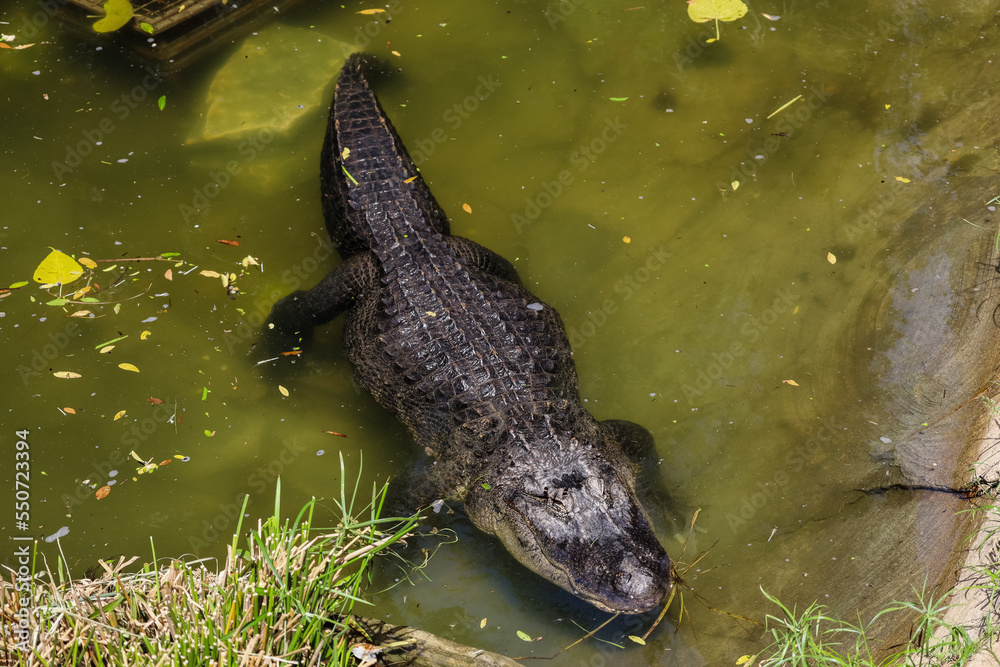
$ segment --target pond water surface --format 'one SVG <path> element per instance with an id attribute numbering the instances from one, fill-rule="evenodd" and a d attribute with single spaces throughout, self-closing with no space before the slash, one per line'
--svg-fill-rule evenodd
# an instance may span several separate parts
<path id="1" fill-rule="evenodd" d="M 961 499 L 935 491 L 860 492 L 890 485 L 959 486 L 986 415 L 978 398 L 994 377 L 995 228 L 989 190 L 997 168 L 995 106 L 989 103 L 997 39 L 995 3 L 754 2 L 743 20 L 721 24 L 721 42 L 705 44 L 715 29 L 689 21 L 683 1 L 630 6 L 593 0 L 542 3 L 405 2 L 390 6 L 391 21 L 357 13 L 369 4 L 307 3 L 279 16 L 255 40 L 298 40 L 245 85 L 255 106 L 289 80 L 302 81 L 302 97 L 245 110 L 262 128 L 201 142 L 211 82 L 243 39 L 166 80 L 71 33 L 55 19 L 37 25 L 38 4 L 21 0 L 1 15 L 2 29 L 34 47 L 0 53 L 4 202 L 0 287 L 27 280 L 52 246 L 75 256 L 109 260 L 177 252 L 184 266 L 154 260 L 95 276 L 102 288 L 124 276 L 104 304 L 59 308 L 33 283 L 0 301 L 4 387 L 2 478 L 11 488 L 14 432 L 29 429 L 33 535 L 70 528 L 60 544 L 78 577 L 99 558 L 150 553 L 150 535 L 160 555 L 222 556 L 247 493 L 250 521 L 269 512 L 280 473 L 284 508 L 336 493 L 342 452 L 351 479 L 363 466 L 363 488 L 399 473 L 418 457 L 407 433 L 353 385 L 336 324 L 279 381 L 261 376 L 255 329 L 276 297 L 319 280 L 336 261 L 326 244 L 318 190 L 318 160 L 327 103 L 336 64 L 317 78 L 304 54 L 317 38 L 358 44 L 400 69 L 377 93 L 457 232 L 513 260 L 527 287 L 559 310 L 571 334 L 583 397 L 596 417 L 635 420 L 654 433 L 659 453 L 649 509 L 680 571 L 713 543 L 714 549 L 683 577 L 710 605 L 757 619 L 774 611 L 760 588 L 800 608 L 816 599 L 848 618 L 868 617 L 891 600 L 913 598 L 912 587 L 949 585 L 955 545 L 971 530 L 956 518 Z M 459 515 L 435 519 L 461 537 L 438 551 L 415 581 L 376 595 L 370 614 L 509 655 L 550 655 L 607 618 L 522 568 Z M 689 614 L 675 635 L 676 613 L 641 648 L 621 638 L 649 627 L 653 617 L 619 619 L 598 635 L 627 649 L 592 640 L 563 658 L 565 664 L 728 664 L 760 647 L 761 631 L 707 610 L 687 595 Z M 284 104 L 305 110 L 288 131 L 268 129 Z M 240 273 L 236 298 L 202 270 Z M 145 461 L 174 460 L 154 472 L 137 476 L 132 450 Z M 108 497 L 97 501 L 93 489 L 114 480 Z M 239 262 L 249 254 L 263 265 L 244 271 Z M 387 567 L 375 584 L 387 586 L 396 575 Z M 680 547 L 700 508 L 685 554 Z M 104 355 L 101 343 L 126 336 Z M 542 640 L 524 644 L 518 629 Z M 95 317 L 67 318 L 84 307 Z"/>

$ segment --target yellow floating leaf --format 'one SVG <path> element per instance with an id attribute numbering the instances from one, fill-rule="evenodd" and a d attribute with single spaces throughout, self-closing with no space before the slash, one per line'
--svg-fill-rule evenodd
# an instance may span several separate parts
<path id="1" fill-rule="evenodd" d="M 630 244 L 631 242 L 631 237 L 627 235 L 623 237 L 622 240 L 625 244 Z"/>
<path id="2" fill-rule="evenodd" d="M 78 261 L 79 263 L 89 269 L 97 269 L 97 263 L 93 260 L 87 257 L 81 257 Z"/>
<path id="3" fill-rule="evenodd" d="M 747 655 L 743 655 L 737 660 L 736 665 L 742 665 L 745 663 L 750 662 L 753 658 L 753 656 Z"/>
<path id="4" fill-rule="evenodd" d="M 731 187 L 733 191 L 735 191 L 739 188 L 740 184 L 740 182 L 735 180 L 731 182 Z"/>
<path id="5" fill-rule="evenodd" d="M 103 499 L 110 493 L 111 487 L 106 485 L 97 490 L 95 494 L 97 500 Z"/>
<path id="6" fill-rule="evenodd" d="M 884 104 L 886 110 L 887 110 L 891 108 L 891 104 Z"/>
<path id="7" fill-rule="evenodd" d="M 252 256 L 248 255 L 241 262 L 244 268 L 248 268 L 250 266 L 259 266 L 259 260 Z"/>
<path id="8" fill-rule="evenodd" d="M 284 386 L 280 385 L 278 385 L 278 389 L 279 391 L 283 396 L 287 397 L 289 396 L 289 392 Z"/>
<path id="9" fill-rule="evenodd" d="M 57 371 L 52 373 L 55 377 L 63 379 L 74 379 L 82 377 L 79 373 L 68 371 Z"/>
<path id="10" fill-rule="evenodd" d="M 108 353 L 116 347 L 115 345 L 107 345 L 99 350 L 99 353 L 104 354 Z"/>
<path id="11" fill-rule="evenodd" d="M 84 296 L 91 291 L 91 286 L 87 285 L 74 293 L 72 297 L 74 299 L 78 299 L 83 296 Z"/>
<path id="12" fill-rule="evenodd" d="M 837 260 L 836 256 L 832 253 L 828 251 L 827 260 L 830 264 L 836 264 Z"/>
<path id="13" fill-rule="evenodd" d="M 896 181 L 904 183 L 911 183 L 910 179 L 904 178 L 906 177 L 896 176 L 895 179 Z"/>
<path id="14" fill-rule="evenodd" d="M 141 371 L 134 365 L 129 363 L 122 363 L 117 366 L 124 370 L 135 372 L 137 373 Z"/>
<path id="15" fill-rule="evenodd" d="M 91 311 L 87 310 L 81 310 L 73 312 L 68 316 L 73 317 L 88 317 L 92 315 Z"/>
<path id="16" fill-rule="evenodd" d="M 144 463 L 144 459 L 143 459 L 133 450 L 131 451 L 130 452 L 130 456 L 136 461 Z"/>
<path id="17" fill-rule="evenodd" d="M 83 274 L 83 268 L 75 259 L 58 250 L 53 249 L 50 253 L 37 267 L 33 275 L 33 280 L 41 284 L 67 285 L 78 279 Z"/>
<path id="18" fill-rule="evenodd" d="M 212 278 L 220 278 L 222 274 L 215 271 L 209 270 L 203 270 L 198 273 L 204 276 Z"/>
<path id="19" fill-rule="evenodd" d="M 355 12 L 361 15 L 373 15 L 386 12 L 385 10 L 380 8 L 373 8 L 371 9 L 366 9 Z"/>
<path id="20" fill-rule="evenodd" d="M 702 23 L 714 20 L 733 21 L 743 17 L 748 12 L 748 7 L 740 0 L 688 0 L 688 15 L 695 22 Z"/>
<path id="21" fill-rule="evenodd" d="M 112 421 L 116 421 L 123 417 L 126 413 L 126 410 L 121 410 L 115 414 Z"/>
<path id="22" fill-rule="evenodd" d="M 398 57 L 401 57 L 401 53 L 397 51 L 393 50 L 392 52 L 391 50 L 391 54 Z"/>
<path id="23" fill-rule="evenodd" d="M 76 410 L 70 407 L 65 407 L 61 409 L 66 413 L 69 414 L 74 415 L 76 414 Z"/>
<path id="24" fill-rule="evenodd" d="M 712 43 L 720 39 L 718 21 L 733 21 L 743 17 L 748 12 L 748 7 L 740 0 L 687 0 L 689 17 L 695 22 L 702 23 L 715 20 L 716 34 L 715 38 L 708 39 L 706 43 Z"/>
<path id="25" fill-rule="evenodd" d="M 182 460 L 186 458 L 184 455 L 180 455 L 178 454 L 173 456 L 175 457 L 173 458 Z"/>
<path id="26" fill-rule="evenodd" d="M 467 213 L 472 213 L 472 209 L 470 205 L 467 203 L 463 203 L 462 205 L 462 209 Z"/>
<path id="27" fill-rule="evenodd" d="M 147 330 L 145 330 L 141 332 L 140 336 L 140 340 L 145 340 L 151 336 L 151 332 Z"/>
<path id="28" fill-rule="evenodd" d="M 416 180 L 417 176 L 415 175 L 404 180 L 404 183 L 410 183 Z"/>
<path id="29" fill-rule="evenodd" d="M 480 629 L 485 628 L 487 622 L 487 618 L 485 616 L 480 622 Z"/>
<path id="30" fill-rule="evenodd" d="M 106 0 L 104 3 L 105 16 L 93 24 L 93 28 L 96 32 L 101 33 L 114 32 L 127 24 L 133 15 L 133 8 L 130 0 Z"/>
<path id="31" fill-rule="evenodd" d="M 642 645 L 646 645 L 646 642 L 641 637 L 633 635 L 628 635 L 628 638 L 635 643 Z"/>
<path id="32" fill-rule="evenodd" d="M 793 380 L 788 379 L 790 380 L 783 380 L 782 382 L 790 385 L 798 387 L 799 385 L 798 383 Z"/>

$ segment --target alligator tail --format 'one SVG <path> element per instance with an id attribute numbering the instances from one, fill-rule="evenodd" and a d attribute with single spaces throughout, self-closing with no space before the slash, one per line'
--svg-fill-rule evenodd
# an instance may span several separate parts
<path id="1" fill-rule="evenodd" d="M 447 217 L 432 195 L 364 76 L 366 66 L 361 54 L 354 54 L 347 60 L 340 73 L 321 158 L 321 179 L 324 216 L 332 240 L 344 258 L 369 250 L 386 249 L 399 239 L 414 234 L 449 234 Z"/>

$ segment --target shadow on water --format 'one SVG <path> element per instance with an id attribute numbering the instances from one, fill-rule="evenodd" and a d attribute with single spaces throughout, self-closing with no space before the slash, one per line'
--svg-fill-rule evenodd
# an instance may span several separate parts
<path id="1" fill-rule="evenodd" d="M 989 67 L 997 29 L 987 8 L 866 9 L 790 3 L 776 22 L 752 12 L 741 22 L 723 25 L 721 44 L 709 45 L 681 10 L 586 3 L 515 5 L 405 4 L 388 23 L 355 13 L 361 5 L 298 8 L 256 37 L 271 61 L 225 89 L 243 111 L 221 135 L 190 142 L 211 120 L 209 87 L 239 44 L 138 94 L 146 72 L 66 37 L 51 23 L 34 47 L 0 57 L 8 193 L 0 242 L 7 285 L 28 278 L 49 247 L 102 259 L 176 252 L 187 263 L 167 280 L 163 261 L 130 268 L 109 305 L 90 308 L 97 317 L 69 319 L 32 285 L 0 301 L 9 430 L 31 430 L 33 535 L 70 527 L 61 545 L 81 574 L 97 557 L 147 552 L 151 533 L 161 554 L 221 555 L 245 493 L 254 517 L 266 511 L 279 473 L 290 505 L 338 488 L 337 451 L 369 482 L 397 474 L 416 457 L 406 433 L 353 385 L 335 325 L 280 381 L 288 397 L 256 370 L 255 331 L 275 298 L 318 279 L 336 262 L 325 239 L 318 194 L 318 160 L 334 64 L 306 48 L 314 35 L 350 43 L 367 27 L 367 47 L 403 71 L 379 95 L 456 230 L 512 259 L 531 290 L 559 309 L 572 337 L 586 406 L 599 418 L 628 418 L 649 427 L 658 441 L 658 474 L 678 509 L 650 507 L 669 552 L 676 555 L 695 508 L 701 510 L 688 554 L 718 544 L 685 578 L 711 605 L 759 619 L 770 610 L 759 588 L 801 607 L 817 599 L 843 616 L 869 618 L 891 600 L 910 598 L 913 586 L 950 586 L 961 540 L 972 529 L 955 515 L 966 504 L 954 495 L 930 491 L 861 492 L 894 485 L 961 486 L 989 416 L 980 401 L 995 381 L 998 289 L 995 206 L 997 108 Z M 607 618 L 522 569 L 458 514 L 435 519 L 462 538 L 435 556 L 415 581 L 375 596 L 373 614 L 512 655 L 550 655 Z M 586 642 L 565 659 L 590 664 L 723 664 L 757 648 L 760 631 L 749 632 L 687 599 L 691 615 L 676 634 L 665 623 L 643 647 Z M 618 642 L 652 619 L 619 619 L 600 636 Z M 243 273 L 235 300 L 205 270 Z M 141 477 L 129 451 L 148 461 L 190 456 Z M 35 5 L 21 1 L 6 20 L 18 27 Z M 286 98 L 272 92 L 290 79 L 302 90 Z M 801 93 L 802 99 L 769 120 L 766 115 Z M 248 254 L 262 261 L 263 271 L 239 265 Z M 76 381 L 53 378 L 60 369 L 81 373 Z M 93 489 L 117 479 L 103 501 Z M 126 335 L 107 355 L 99 344 Z M 275 116 L 293 108 L 287 129 Z M 524 644 L 517 629 L 542 640 Z"/>

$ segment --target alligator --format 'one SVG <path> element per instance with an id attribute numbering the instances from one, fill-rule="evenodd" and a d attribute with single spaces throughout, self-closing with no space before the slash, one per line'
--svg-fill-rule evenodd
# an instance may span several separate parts
<path id="1" fill-rule="evenodd" d="M 519 562 L 580 598 L 609 612 L 640 613 L 656 607 L 673 586 L 671 562 L 636 495 L 636 469 L 629 456 L 651 448 L 652 437 L 642 426 L 619 420 L 598 421 L 582 406 L 571 348 L 559 314 L 522 287 L 512 263 L 474 242 L 450 233 L 448 218 L 431 193 L 367 81 L 365 59 L 355 53 L 340 72 L 321 156 L 322 203 L 327 229 L 343 261 L 311 289 L 288 294 L 273 306 L 264 334 L 272 341 L 302 341 L 315 328 L 345 313 L 344 343 L 358 383 L 404 424 L 429 458 L 412 480 L 412 499 L 450 498 L 462 502 L 472 525 L 497 537 Z"/>

